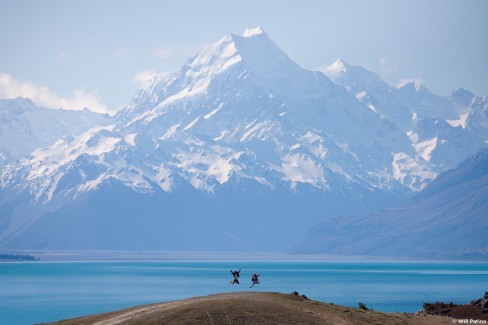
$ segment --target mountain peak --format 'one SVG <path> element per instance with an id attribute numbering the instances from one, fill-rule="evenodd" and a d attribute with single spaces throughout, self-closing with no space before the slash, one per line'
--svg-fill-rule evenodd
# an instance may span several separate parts
<path id="1" fill-rule="evenodd" d="M 419 80 L 402 80 L 397 84 L 396 88 L 399 90 L 400 90 L 413 93 L 419 92 L 420 90 L 425 89 L 421 83 L 421 81 Z"/>
<path id="2" fill-rule="evenodd" d="M 334 62 L 330 67 L 332 69 L 334 69 L 339 72 L 340 71 L 346 73 L 347 73 L 348 64 L 345 61 L 340 58 Z"/>
<path id="3" fill-rule="evenodd" d="M 22 97 L 18 96 L 20 97 L 12 98 L 0 99 L 0 101 L 2 104 L 3 105 L 10 106 L 29 107 L 35 107 L 35 105 L 30 98 Z"/>
<path id="4" fill-rule="evenodd" d="M 475 96 L 472 92 L 461 87 L 452 91 L 449 97 L 451 101 L 452 100 L 463 100 L 469 103 Z"/>
<path id="5" fill-rule="evenodd" d="M 211 45 L 195 56 L 193 60 L 190 64 L 194 70 L 193 75 L 202 75 L 210 76 L 209 73 L 213 76 L 239 63 L 244 64 L 246 68 L 251 70 L 255 73 L 264 76 L 268 79 L 272 76 L 282 80 L 283 74 L 289 73 L 292 70 L 300 70 L 298 65 L 289 58 L 287 54 L 280 49 L 269 37 L 264 31 L 262 27 L 258 27 L 245 29 L 242 35 L 231 34 Z M 196 71 L 200 69 L 202 73 Z"/>
<path id="6" fill-rule="evenodd" d="M 453 90 L 449 97 L 449 100 L 458 114 L 461 115 L 465 114 L 471 111 L 471 106 L 476 97 L 472 92 L 463 88 L 458 88 L 454 90 Z"/>
<path id="7" fill-rule="evenodd" d="M 217 69 L 218 71 L 224 70 L 232 65 L 241 61 L 243 56 L 252 56 L 251 52 L 259 52 L 258 57 L 269 55 L 273 57 L 277 54 L 275 53 L 269 54 L 270 44 L 273 44 L 273 47 L 277 48 L 264 31 L 260 25 L 259 27 L 245 29 L 242 35 L 231 34 L 224 37 L 217 42 L 208 46 L 195 56 L 191 65 L 193 66 L 214 65 L 216 64 L 223 69 Z"/>
<path id="8" fill-rule="evenodd" d="M 349 89 L 355 89 L 355 91 L 371 91 L 371 87 L 374 85 L 385 91 L 389 88 L 381 79 L 378 75 L 358 65 L 352 65 L 339 58 L 335 62 L 328 66 L 321 68 L 320 71 L 333 81 L 342 85 Z M 360 88 L 359 85 L 363 85 Z"/>
<path id="9" fill-rule="evenodd" d="M 327 75 L 329 75 L 346 74 L 348 69 L 348 64 L 341 59 L 339 57 L 339 59 L 335 61 L 335 62 L 328 66 L 323 68 L 323 72 Z"/>
<path id="10" fill-rule="evenodd" d="M 252 37 L 260 35 L 265 34 L 265 33 L 262 27 L 260 26 L 256 26 L 258 27 L 245 29 L 244 33 L 241 35 L 244 37 Z"/>

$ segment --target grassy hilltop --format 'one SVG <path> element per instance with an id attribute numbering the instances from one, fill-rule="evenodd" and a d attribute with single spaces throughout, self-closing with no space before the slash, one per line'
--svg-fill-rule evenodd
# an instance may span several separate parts
<path id="1" fill-rule="evenodd" d="M 95 324 L 99 325 L 118 324 L 228 324 L 328 324 L 332 325 L 375 324 L 379 325 L 410 324 L 415 325 L 452 324 L 451 319 L 446 317 L 426 316 L 416 316 L 409 314 L 376 312 L 357 308 L 343 307 L 321 302 L 310 300 L 303 296 L 268 292 L 242 292 L 234 293 L 217 294 L 163 303 L 141 306 L 113 312 L 61 321 L 55 324 L 64 325 L 72 325 Z"/>

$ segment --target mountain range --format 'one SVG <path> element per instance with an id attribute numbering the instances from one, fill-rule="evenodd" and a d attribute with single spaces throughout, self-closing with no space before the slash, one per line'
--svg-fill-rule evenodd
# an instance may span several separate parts
<path id="1" fill-rule="evenodd" d="M 32 101 L 27 98 L 18 98 L 14 99 L 0 99 L 0 169 L 7 164 L 15 161 L 29 154 L 37 148 L 46 147 L 54 144 L 56 140 L 68 135 L 76 135 L 96 126 L 108 125 L 115 122 L 109 115 L 95 113 L 87 109 L 78 111 L 59 109 L 49 109 L 36 106 Z"/>
<path id="2" fill-rule="evenodd" d="M 68 135 L 4 167 L 0 175 L 0 249 L 108 249 L 135 250 L 276 251 L 305 236 L 311 227 L 325 218 L 350 214 L 365 214 L 397 204 L 424 188 L 441 173 L 450 169 L 485 146 L 488 140 L 488 98 L 462 89 L 455 90 L 449 97 L 437 96 L 422 86 L 410 82 L 400 88 L 390 87 L 375 73 L 339 60 L 321 71 L 305 70 L 293 61 L 259 27 L 247 30 L 241 35 L 231 34 L 210 45 L 189 59 L 178 71 L 162 73 L 145 83 L 129 104 L 118 113 L 110 124 L 100 124 L 78 135 Z"/>

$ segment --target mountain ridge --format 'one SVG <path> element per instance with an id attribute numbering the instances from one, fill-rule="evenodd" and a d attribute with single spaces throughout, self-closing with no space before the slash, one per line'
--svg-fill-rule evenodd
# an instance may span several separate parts
<path id="1" fill-rule="evenodd" d="M 343 216 L 331 218 L 313 227 L 308 236 L 292 250 L 298 254 L 310 253 L 346 255 L 389 256 L 415 258 L 472 259 L 484 259 L 488 257 L 487 241 L 488 225 L 486 220 L 488 185 L 488 147 L 460 163 L 457 168 L 444 172 L 424 189 L 398 206 L 376 212 L 366 216 Z"/>
<path id="2" fill-rule="evenodd" d="M 80 111 L 57 109 L 52 109 L 36 106 L 30 99 L 19 97 L 14 99 L 0 99 L 0 169 L 7 164 L 19 159 L 40 147 L 45 147 L 51 145 L 58 139 L 65 136 L 78 134 L 91 128 L 100 125 L 107 125 L 114 122 L 109 115 L 91 112 L 86 108 Z"/>

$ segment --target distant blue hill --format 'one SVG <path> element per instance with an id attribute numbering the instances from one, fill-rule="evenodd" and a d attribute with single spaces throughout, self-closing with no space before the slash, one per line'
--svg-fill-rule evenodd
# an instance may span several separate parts
<path id="1" fill-rule="evenodd" d="M 443 173 L 423 190 L 398 207 L 387 209 L 365 216 L 341 216 L 328 219 L 314 226 L 307 237 L 292 249 L 293 253 L 375 256 L 421 258 L 470 259 L 488 259 L 488 148 L 484 148 L 474 156 L 461 163 L 457 168 Z"/>

